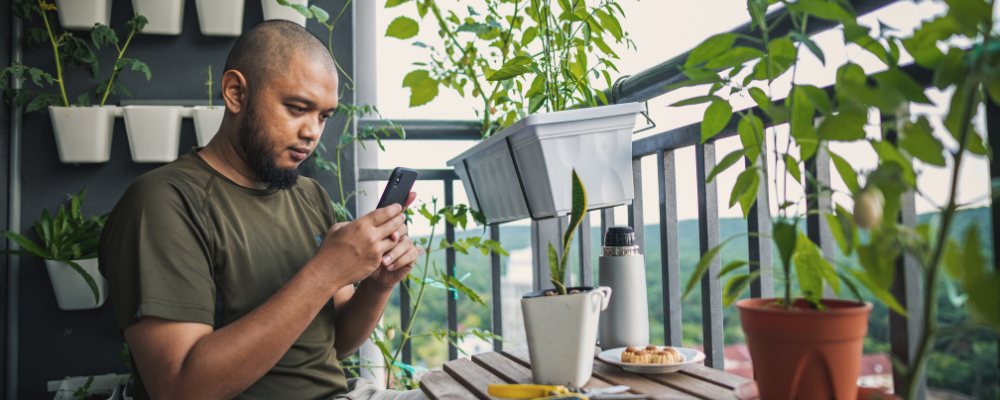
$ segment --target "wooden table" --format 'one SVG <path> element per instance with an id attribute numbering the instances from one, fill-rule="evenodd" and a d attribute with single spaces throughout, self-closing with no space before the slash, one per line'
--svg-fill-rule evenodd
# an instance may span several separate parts
<path id="1" fill-rule="evenodd" d="M 473 355 L 471 359 L 457 359 L 444 364 L 442 369 L 433 370 L 425 374 L 420 381 L 420 388 L 433 400 L 475 399 L 486 400 L 502 400 L 487 393 L 487 385 L 509 383 L 532 384 L 531 366 L 527 348 L 499 353 L 492 352 Z M 700 365 L 690 365 L 675 373 L 655 374 L 634 374 L 595 358 L 592 378 L 584 388 L 599 388 L 617 385 L 626 385 L 631 387 L 630 393 L 649 395 L 649 399 L 722 400 L 738 400 L 732 390 L 750 380 Z"/>

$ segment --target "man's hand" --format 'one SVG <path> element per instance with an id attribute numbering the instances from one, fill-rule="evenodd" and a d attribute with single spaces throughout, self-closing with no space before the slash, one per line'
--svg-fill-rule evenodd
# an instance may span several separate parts
<path id="1" fill-rule="evenodd" d="M 409 226 L 403 225 L 398 232 L 400 238 L 394 248 L 383 256 L 379 267 L 372 274 L 368 279 L 380 286 L 386 288 L 392 288 L 408 275 L 418 257 L 424 251 L 415 247 L 411 238 L 407 236 Z M 406 209 L 415 199 L 417 193 L 411 192 L 408 197 L 406 204 Z"/>
<path id="2" fill-rule="evenodd" d="M 326 276 L 337 279 L 331 293 L 336 292 L 342 286 L 361 281 L 371 275 L 379 266 L 384 255 L 396 247 L 401 236 L 400 229 L 405 227 L 405 215 L 399 205 L 394 204 L 387 207 L 376 210 L 349 223 L 333 225 L 328 231 L 310 264 L 314 263 L 327 272 Z"/>

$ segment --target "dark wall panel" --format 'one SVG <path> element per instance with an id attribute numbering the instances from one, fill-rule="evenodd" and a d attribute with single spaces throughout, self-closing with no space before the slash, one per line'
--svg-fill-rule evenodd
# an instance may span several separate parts
<path id="1" fill-rule="evenodd" d="M 62 311 L 58 307 L 42 260 L 22 258 L 19 307 L 18 399 L 41 399 L 53 397 L 46 390 L 46 382 L 69 376 L 127 372 L 116 353 L 124 342 L 116 327 L 110 302 L 98 309 L 82 311 Z M 36 240 L 32 227 L 45 207 L 52 211 L 67 203 L 67 195 L 88 186 L 89 192 L 83 209 L 87 215 L 100 215 L 109 212 L 127 187 L 135 178 L 164 164 L 140 164 L 132 162 L 123 118 L 116 119 L 111 158 L 108 163 L 87 165 L 62 164 L 59 159 L 48 114 L 34 113 L 25 116 L 23 124 L 22 169 L 22 196 L 21 232 Z M 212 64 L 216 83 L 220 80 L 226 57 L 236 38 L 209 37 L 201 34 L 194 0 L 188 0 L 185 6 L 183 34 L 176 36 L 141 35 L 132 40 L 125 57 L 146 61 L 152 72 L 152 81 L 148 82 L 136 72 L 126 71 L 119 81 L 131 91 L 134 100 L 178 100 L 205 98 L 205 69 Z M 349 73 L 353 73 L 352 30 L 352 12 L 349 8 L 338 23 L 335 35 L 337 59 Z M 83 69 L 71 69 L 66 75 L 66 89 L 71 101 L 85 91 L 93 92 L 98 83 Z M 51 47 L 24 47 L 25 64 L 54 71 Z M 122 33 L 133 11 L 130 0 L 113 0 L 112 27 Z M 263 20 L 261 1 L 247 0 L 244 17 L 244 31 Z M 197 144 L 192 120 L 184 119 L 179 155 Z M 323 140 L 332 150 L 343 127 L 343 117 L 329 122 Z M 105 47 L 98 51 L 102 66 L 102 80 L 109 76 L 116 52 Z M 347 0 L 318 0 L 311 2 L 336 14 Z M 330 176 L 316 176 L 332 195 L 336 197 L 336 181 Z M 325 39 L 326 28 L 311 20 L 307 27 Z M 350 103 L 354 97 L 349 91 L 341 101 Z M 77 32 L 78 36 L 89 41 L 89 32 Z M 352 156 L 346 164 L 353 175 Z M 10 21 L 10 15 L 0 14 L 2 21 Z M 109 103 L 119 104 L 120 98 L 109 99 Z M 346 182 L 345 190 L 353 190 L 353 185 Z M 5 165 L 0 168 L 1 176 L 6 176 Z M 305 175 L 315 175 L 309 167 Z M 25 29 L 36 25 L 27 22 Z"/>
<path id="2" fill-rule="evenodd" d="M 9 158 L 10 118 L 10 107 L 0 103 L 0 229 L 8 229 Z M 6 342 L 7 302 L 7 256 L 0 255 L 0 347 Z M 11 27 L 6 24 L 0 28 L 0 69 L 10 65 L 11 45 Z M 4 393 L 6 373 L 5 375 L 6 355 L 0 350 L 0 393 Z M 0 1 L 0 21 L 10 21 L 10 9 L 8 1 Z M 0 236 L 0 251 L 7 249 L 7 239 Z"/>

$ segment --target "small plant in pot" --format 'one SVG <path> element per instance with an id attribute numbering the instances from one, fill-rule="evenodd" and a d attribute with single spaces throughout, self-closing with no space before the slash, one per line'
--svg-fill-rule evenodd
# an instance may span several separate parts
<path id="1" fill-rule="evenodd" d="M 578 175 L 572 171 L 573 207 L 570 222 L 563 239 L 561 256 L 550 242 L 548 253 L 551 281 L 555 288 L 525 294 L 521 301 L 534 382 L 538 384 L 553 384 L 580 387 L 588 382 L 592 372 L 599 316 L 601 311 L 607 308 L 612 289 L 605 287 L 566 287 L 566 273 L 570 246 L 575 232 L 586 212 L 586 192 Z"/>
<path id="2" fill-rule="evenodd" d="M 753 362 L 755 375 L 762 399 L 854 399 L 857 394 L 857 378 L 870 305 L 862 301 L 860 286 L 901 316 L 909 315 L 890 292 L 900 257 L 908 256 L 922 265 L 925 291 L 924 327 L 917 341 L 918 348 L 911 365 L 896 360 L 905 381 L 896 383 L 896 393 L 915 400 L 936 330 L 937 282 L 941 265 L 968 290 L 970 313 L 982 329 L 1000 332 L 1000 274 L 986 272 L 975 231 L 970 231 L 964 250 L 948 239 L 948 229 L 957 209 L 956 194 L 963 157 L 985 157 L 989 151 L 971 121 L 983 101 L 1000 101 L 1000 39 L 993 31 L 991 4 L 983 0 L 950 1 L 948 13 L 925 22 L 907 38 L 890 37 L 891 28 L 882 26 L 874 37 L 869 28 L 858 23 L 856 13 L 846 1 L 809 0 L 783 1 L 779 20 L 789 19 L 795 29 L 782 37 L 770 37 L 774 24 L 764 17 L 773 0 L 751 0 L 747 3 L 756 37 L 729 33 L 710 37 L 692 51 L 682 70 L 690 79 L 667 88 L 712 84 L 708 95 L 677 102 L 675 107 L 709 102 L 701 127 L 703 143 L 726 127 L 733 112 L 728 98 L 748 95 L 759 107 L 738 112 L 738 134 L 744 147 L 724 157 L 706 178 L 710 180 L 745 157 L 750 162 L 732 189 L 730 207 L 740 203 L 745 216 L 757 199 L 758 186 L 769 182 L 766 154 L 773 153 L 772 184 L 767 190 L 777 198 L 779 213 L 769 233 L 779 252 L 778 279 L 783 279 L 784 297 L 773 299 L 747 299 L 736 302 Z M 868 75 L 860 65 L 848 62 L 838 69 L 833 93 L 794 80 L 799 61 L 807 50 L 824 63 L 823 51 L 807 36 L 807 25 L 813 17 L 843 24 L 844 42 L 856 44 L 885 64 L 884 71 Z M 907 192 L 920 193 L 915 165 L 947 167 L 946 156 L 952 158 L 949 203 L 941 208 L 940 224 L 903 225 L 898 219 Z M 922 68 L 933 69 L 933 87 L 954 90 L 944 125 L 949 134 L 936 133 L 926 117 L 910 118 L 908 103 L 932 104 L 923 87 L 899 66 L 902 45 Z M 857 254 L 861 270 L 823 257 L 816 244 L 798 228 L 801 218 L 809 214 L 795 211 L 813 196 L 831 196 L 834 210 L 820 211 L 840 249 L 847 257 Z M 732 304 L 759 274 L 772 272 L 768 265 L 755 272 L 741 273 L 747 261 L 734 261 L 720 268 L 711 278 L 730 277 L 723 291 L 725 305 Z M 835 191 L 801 169 L 800 164 L 825 152 L 849 190 Z M 833 141 L 871 147 L 879 161 L 875 169 L 859 170 L 827 146 Z M 685 289 L 685 296 L 702 279 L 728 240 L 704 254 Z M 775 101 L 771 95 L 773 81 L 788 71 L 792 76 L 792 87 L 785 101 Z M 870 137 L 864 129 L 870 112 L 880 111 L 883 121 L 881 137 Z M 762 113 L 772 125 L 787 123 L 790 135 L 788 143 L 779 147 L 775 130 L 766 131 Z M 788 197 L 788 185 L 802 185 L 803 177 L 819 191 L 797 199 Z M 837 295 L 843 284 L 859 301 L 824 298 L 824 283 Z M 937 42 L 955 36 L 964 37 L 972 46 L 950 44 L 946 54 Z M 853 213 L 836 202 L 840 199 L 853 201 Z M 954 138 L 955 145 L 945 145 L 939 137 Z M 737 38 L 756 47 L 736 45 Z M 799 295 L 793 292 L 793 279 L 797 280 Z M 751 71 L 743 64 L 757 60 Z"/>
<path id="3" fill-rule="evenodd" d="M 64 310 L 90 309 L 100 307 L 106 298 L 106 282 L 98 270 L 97 249 L 99 238 L 106 216 L 84 218 L 81 208 L 87 192 L 86 188 L 71 197 L 71 205 L 68 211 L 62 205 L 53 219 L 47 209 L 42 211 L 41 220 L 34 224 L 36 233 L 42 241 L 42 246 L 17 233 L 9 231 L 1 231 L 7 238 L 20 246 L 23 250 L 7 250 L 0 253 L 41 258 L 45 261 L 57 299 L 59 307 Z"/>
<path id="4" fill-rule="evenodd" d="M 212 67 L 210 64 L 206 71 L 208 78 L 205 84 L 207 88 L 208 100 L 208 106 L 195 106 L 192 111 L 194 120 L 198 146 L 206 146 L 218 131 L 224 116 L 225 110 L 225 106 L 213 106 L 213 84 Z"/>
<path id="5" fill-rule="evenodd" d="M 29 28 L 25 37 L 30 46 L 51 44 L 57 73 L 51 74 L 37 68 L 26 66 L 16 62 L 0 73 L 0 86 L 8 86 L 9 77 L 26 85 L 31 83 L 38 87 L 44 87 L 43 82 L 58 87 L 60 93 L 54 94 L 31 88 L 7 88 L 4 92 L 4 100 L 9 104 L 24 108 L 24 112 L 49 111 L 60 159 L 63 163 L 97 163 L 109 161 L 114 123 L 114 106 L 104 106 L 110 93 L 130 95 L 126 89 L 115 80 L 125 68 L 141 71 L 149 78 L 149 70 L 144 62 L 123 57 L 130 40 L 146 23 L 145 17 L 137 14 L 125 25 L 129 31 L 128 39 L 123 46 L 119 46 L 114 31 L 105 25 L 93 25 L 91 29 L 91 40 L 99 47 L 103 44 L 114 44 L 118 49 L 118 55 L 110 78 L 100 83 L 95 93 L 100 100 L 99 104 L 92 105 L 90 93 L 80 93 L 72 107 L 65 89 L 64 70 L 67 66 L 85 66 L 91 71 L 95 79 L 101 78 L 98 58 L 86 41 L 67 31 L 61 31 L 50 13 L 57 8 L 53 4 L 40 0 L 13 2 L 12 7 L 14 15 L 26 22 L 34 22 L 35 17 L 40 18 L 41 25 Z"/>

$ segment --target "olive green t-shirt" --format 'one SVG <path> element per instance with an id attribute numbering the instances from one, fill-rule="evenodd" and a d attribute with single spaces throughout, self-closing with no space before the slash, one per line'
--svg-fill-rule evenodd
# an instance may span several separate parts
<path id="1" fill-rule="evenodd" d="M 298 272 L 314 255 L 322 237 L 335 222 L 335 212 L 325 190 L 312 179 L 301 177 L 293 188 L 286 190 L 254 190 L 238 185 L 208 165 L 194 150 L 172 163 L 143 175 L 129 186 L 109 216 L 100 240 L 99 261 L 102 274 L 107 278 L 118 327 L 122 331 L 147 316 L 212 325 L 217 329 L 241 318 L 266 301 Z M 339 365 L 335 347 L 334 303 L 331 299 L 287 352 L 270 371 L 236 398 L 241 399 L 328 399 L 347 392 L 346 378 Z M 134 367 L 139 387 L 142 380 Z M 146 397 L 140 387 L 140 398 Z"/>

